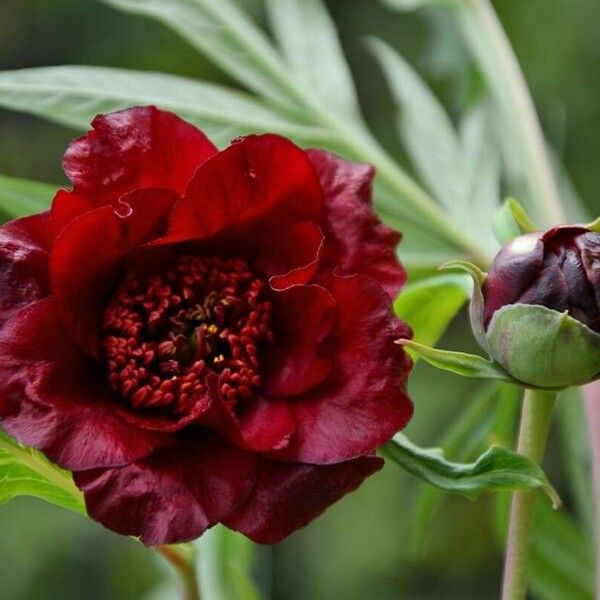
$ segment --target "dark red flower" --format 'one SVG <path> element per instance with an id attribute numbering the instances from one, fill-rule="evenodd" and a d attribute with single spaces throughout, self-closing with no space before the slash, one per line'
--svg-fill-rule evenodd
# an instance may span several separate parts
<path id="1" fill-rule="evenodd" d="M 504 306 L 511 304 L 541 305 L 559 312 L 566 312 L 595 331 L 600 332 L 600 272 L 598 268 L 600 257 L 600 234 L 581 226 L 564 226 L 554 228 L 544 233 L 532 233 L 518 237 L 504 247 L 495 258 L 484 285 L 483 291 L 485 300 L 484 321 L 487 326 L 495 312 Z"/>
<path id="2" fill-rule="evenodd" d="M 372 169 L 317 150 L 305 152 L 286 139 L 274 135 L 248 136 L 219 152 L 201 132 L 169 113 L 145 106 L 95 118 L 92 131 L 70 145 L 63 163 L 74 189 L 58 191 L 50 212 L 12 222 L 0 228 L 0 413 L 4 429 L 24 443 L 40 448 L 56 463 L 73 471 L 76 483 L 83 490 L 90 515 L 114 531 L 139 537 L 147 544 L 172 543 L 194 538 L 219 521 L 259 542 L 275 543 L 311 520 L 383 465 L 372 453 L 408 422 L 413 409 L 404 387 L 412 364 L 394 340 L 411 335 L 408 327 L 393 316 L 391 301 L 406 279 L 394 252 L 400 236 L 380 223 L 371 209 Z"/>

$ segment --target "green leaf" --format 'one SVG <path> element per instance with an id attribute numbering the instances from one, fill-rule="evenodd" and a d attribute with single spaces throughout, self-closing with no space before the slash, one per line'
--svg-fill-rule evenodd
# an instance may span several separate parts
<path id="1" fill-rule="evenodd" d="M 451 274 L 445 274 L 435 276 L 407 285 L 394 303 L 396 314 L 408 323 L 414 331 L 414 340 L 429 345 L 435 345 L 452 320 L 469 297 L 472 286 L 471 282 L 465 275 Z"/>
<path id="2" fill-rule="evenodd" d="M 454 212 L 464 206 L 467 193 L 464 172 L 463 153 L 460 140 L 454 127 L 442 105 L 414 70 L 391 46 L 373 37 L 369 42 L 369 46 L 382 67 L 399 112 L 398 125 L 400 136 L 416 168 L 434 196 L 444 204 L 449 211 Z"/>
<path id="3" fill-rule="evenodd" d="M 191 45 L 208 57 L 224 71 L 261 96 L 270 98 L 281 104 L 291 105 L 298 92 L 295 85 L 290 79 L 286 66 L 268 39 L 242 9 L 233 0 L 100 0 L 113 7 L 128 12 L 144 15 L 161 21 L 187 40 Z"/>
<path id="4" fill-rule="evenodd" d="M 439 443 L 445 454 L 454 460 L 461 461 L 475 458 L 474 453 L 482 451 L 482 447 L 488 442 L 500 409 L 506 402 L 517 403 L 522 391 L 515 386 L 494 381 L 486 384 L 470 399 L 469 403 L 447 430 Z M 414 504 L 413 537 L 416 549 L 422 549 L 429 525 L 445 500 L 447 493 L 430 485 L 422 484 L 415 497 Z"/>
<path id="5" fill-rule="evenodd" d="M 595 596 L 595 577 L 593 539 L 593 529 L 584 529 L 568 512 L 552 510 L 546 503 L 537 503 L 529 563 L 529 577 L 532 590 L 540 600 L 593 600 Z M 508 494 L 498 494 L 496 505 L 496 526 L 499 539 L 505 541 L 508 525 L 510 498 Z"/>
<path id="6" fill-rule="evenodd" d="M 532 542 L 530 563 L 531 585 L 536 595 L 543 600 L 593 600 L 595 596 L 595 579 L 593 539 L 568 513 L 554 511 L 544 504 L 538 504 L 536 511 L 535 524 Z M 591 533 L 592 529 L 586 530 Z"/>
<path id="7" fill-rule="evenodd" d="M 473 463 L 461 463 L 449 461 L 445 458 L 443 450 L 437 448 L 425 449 L 418 447 L 402 434 L 397 434 L 393 439 L 380 449 L 381 453 L 412 474 L 442 490 L 463 495 L 473 500 L 483 493 L 511 490 L 530 490 L 539 489 L 547 495 L 556 509 L 560 504 L 560 498 L 549 482 L 539 465 L 524 456 L 498 446 L 492 446 Z"/>
<path id="8" fill-rule="evenodd" d="M 562 449 L 560 453 L 563 464 L 564 473 L 567 480 L 572 497 L 575 510 L 579 518 L 591 532 L 594 527 L 594 493 L 590 471 L 591 467 L 590 460 L 591 454 L 588 423 L 585 412 L 581 388 L 569 388 L 559 395 L 557 406 L 558 427 L 560 431 L 559 442 Z"/>
<path id="9" fill-rule="evenodd" d="M 398 340 L 397 343 L 401 344 L 433 366 L 437 368 L 451 372 L 458 375 L 474 378 L 495 379 L 513 383 L 517 383 L 513 379 L 496 364 L 480 356 L 456 351 L 448 351 L 430 347 L 410 340 Z"/>
<path id="10" fill-rule="evenodd" d="M 500 204 L 500 187 L 501 161 L 492 123 L 497 117 L 496 112 L 486 103 L 480 103 L 469 110 L 461 120 L 459 132 L 463 149 L 467 197 L 465 198 L 466 210 L 461 212 L 461 225 L 470 230 L 482 246 L 488 250 L 492 256 L 499 250 L 498 245 L 493 235 L 491 216 Z"/>
<path id="11" fill-rule="evenodd" d="M 203 600 L 221 600 L 225 599 L 240 600 L 260 600 L 261 596 L 253 582 L 250 575 L 257 546 L 242 535 L 228 529 L 221 525 L 217 525 L 203 534 L 201 538 L 194 544 L 197 550 L 198 562 L 197 568 L 200 579 L 200 586 Z"/>
<path id="12" fill-rule="evenodd" d="M 89 128 L 90 122 L 95 115 L 138 105 L 156 104 L 161 108 L 172 111 L 203 129 L 218 145 L 223 145 L 236 136 L 253 132 L 271 131 L 292 137 L 302 143 L 323 143 L 324 130 L 313 127 L 306 127 L 278 114 L 275 109 L 267 108 L 247 94 L 221 86 L 169 75 L 99 67 L 59 66 L 0 72 L 0 107 L 33 114 L 69 126 L 84 130 Z"/>
<path id="13" fill-rule="evenodd" d="M 82 494 L 74 484 L 70 473 L 61 469 L 49 461 L 41 452 L 21 445 L 7 435 L 0 428 L 0 503 L 5 502 L 15 497 L 24 495 L 37 497 L 53 504 L 84 514 L 86 512 Z"/>
<path id="14" fill-rule="evenodd" d="M 335 113 L 341 113 L 353 119 L 361 119 L 356 92 L 349 69 L 342 50 L 334 23 L 321 0 L 266 0 L 273 32 L 287 61 L 297 77 L 313 96 Z"/>
<path id="15" fill-rule="evenodd" d="M 410 11 L 427 6 L 444 5 L 452 6 L 457 4 L 463 0 L 381 0 L 382 3 L 393 9 L 404 11 Z"/>
<path id="16" fill-rule="evenodd" d="M 494 232 L 498 240 L 501 244 L 506 244 L 522 234 L 535 232 L 539 230 L 531 220 L 523 207 L 518 201 L 513 198 L 508 198 L 496 212 L 493 219 Z"/>
<path id="17" fill-rule="evenodd" d="M 0 175 L 0 213 L 9 218 L 18 218 L 45 211 L 49 208 L 53 197 L 58 187 L 48 184 Z"/>

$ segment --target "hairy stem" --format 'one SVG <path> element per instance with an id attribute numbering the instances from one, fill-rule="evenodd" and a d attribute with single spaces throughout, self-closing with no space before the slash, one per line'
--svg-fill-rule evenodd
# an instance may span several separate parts
<path id="1" fill-rule="evenodd" d="M 537 494 L 533 491 L 521 491 L 513 493 L 508 538 L 505 561 L 502 595 L 502 600 L 524 600 L 526 596 L 529 552 L 533 528 L 534 511 Z M 527 390 L 524 399 L 517 451 L 540 464 L 543 458 L 551 420 L 552 413 L 557 393 L 535 390 Z"/>
<path id="2" fill-rule="evenodd" d="M 163 556 L 171 565 L 174 569 L 179 578 L 181 584 L 182 600 L 201 600 L 200 588 L 194 561 L 194 553 L 187 546 L 181 545 L 160 545 L 155 548 L 157 552 Z"/>
<path id="3" fill-rule="evenodd" d="M 520 151 L 524 165 L 523 172 L 530 194 L 532 207 L 535 211 L 535 217 L 548 225 L 564 222 L 565 216 L 552 166 L 535 108 L 526 82 L 513 49 L 489 0 L 464 0 L 463 9 L 457 12 L 466 39 L 487 80 L 509 126 L 515 151 Z"/>

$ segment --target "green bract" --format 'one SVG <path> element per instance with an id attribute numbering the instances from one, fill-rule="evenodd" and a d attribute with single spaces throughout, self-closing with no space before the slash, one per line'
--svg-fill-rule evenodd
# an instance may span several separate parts
<path id="1" fill-rule="evenodd" d="M 501 365 L 511 376 L 527 385 L 544 388 L 560 388 L 584 384 L 597 378 L 600 373 L 600 335 L 567 314 L 537 305 L 514 304 L 506 306 L 495 312 L 485 334 L 488 350 L 492 359 Z"/>

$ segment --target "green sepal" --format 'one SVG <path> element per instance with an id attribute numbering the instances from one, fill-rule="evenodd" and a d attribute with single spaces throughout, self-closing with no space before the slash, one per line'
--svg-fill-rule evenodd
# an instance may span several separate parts
<path id="1" fill-rule="evenodd" d="M 600 374 L 600 335 L 569 315 L 538 305 L 515 304 L 506 306 L 495 312 L 489 325 L 486 335 L 491 357 L 505 369 L 511 376 L 529 386 L 547 389 L 557 389 L 585 384 L 597 378 Z"/>
<path id="2" fill-rule="evenodd" d="M 509 376 L 500 366 L 489 360 L 480 356 L 462 352 L 442 350 L 430 347 L 408 339 L 402 339 L 395 342 L 404 346 L 433 366 L 462 376 L 474 378 L 494 379 L 514 383 L 519 383 Z"/>
<path id="3" fill-rule="evenodd" d="M 556 490 L 552 487 L 540 466 L 530 459 L 526 457 L 499 446 L 492 446 L 471 463 L 456 463 L 446 459 L 443 450 L 436 448 L 427 449 L 418 447 L 402 434 L 398 434 L 380 449 L 381 454 L 390 459 L 407 471 L 434 486 L 446 491 L 463 495 L 473 500 L 483 493 L 520 489 L 540 489 L 549 497 L 554 508 L 561 507 L 561 500 Z"/>
<path id="4" fill-rule="evenodd" d="M 504 245 L 523 234 L 535 232 L 539 230 L 530 218 L 521 204 L 515 198 L 507 198 L 494 215 L 492 225 L 495 236 L 500 244 Z"/>
<path id="5" fill-rule="evenodd" d="M 489 354 L 490 352 L 486 340 L 483 315 L 484 311 L 484 299 L 482 289 L 488 274 L 480 270 L 477 266 L 465 261 L 453 261 L 444 264 L 439 268 L 442 270 L 460 270 L 470 275 L 473 280 L 473 289 L 469 306 L 469 314 L 472 331 L 474 336 L 481 348 Z"/>
<path id="6" fill-rule="evenodd" d="M 585 225 L 585 227 L 591 231 L 595 232 L 600 233 L 600 216 L 593 221 Z"/>

